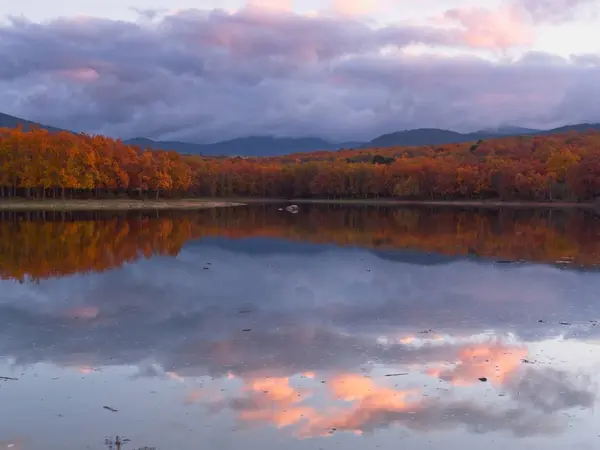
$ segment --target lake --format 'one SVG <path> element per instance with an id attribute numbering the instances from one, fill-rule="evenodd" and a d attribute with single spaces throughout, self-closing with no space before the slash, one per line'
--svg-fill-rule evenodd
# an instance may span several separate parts
<path id="1" fill-rule="evenodd" d="M 199 211 L 121 214 L 97 213 L 0 213 L 0 448 L 42 450 L 125 448 L 188 449 L 425 449 L 596 449 L 600 443 L 595 411 L 600 375 L 600 272 L 600 218 L 582 211 L 478 210 L 302 205 L 296 215 L 270 204 Z"/>

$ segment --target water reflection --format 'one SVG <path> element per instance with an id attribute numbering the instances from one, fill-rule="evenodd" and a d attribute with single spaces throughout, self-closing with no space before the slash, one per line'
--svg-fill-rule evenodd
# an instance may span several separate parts
<path id="1" fill-rule="evenodd" d="M 440 354 L 446 353 L 444 361 L 434 361 L 454 368 L 448 370 L 453 375 L 464 374 L 441 379 L 457 386 L 467 386 L 484 379 L 483 375 L 492 375 L 494 387 L 478 386 L 473 390 L 450 389 L 446 383 L 433 383 L 425 374 L 435 377 L 441 374 L 427 369 L 428 364 L 410 365 L 407 373 L 388 373 L 391 367 L 371 366 L 357 372 L 323 370 L 307 376 L 297 373 L 289 377 L 278 377 L 243 375 L 231 394 L 219 394 L 220 380 L 189 393 L 186 402 L 203 402 L 213 409 L 230 408 L 242 422 L 274 425 L 279 428 L 292 427 L 299 438 L 330 436 L 334 432 L 348 431 L 358 435 L 394 425 L 421 432 L 439 431 L 461 427 L 476 433 L 507 431 L 519 437 L 552 434 L 567 430 L 568 421 L 552 413 L 573 408 L 592 408 L 596 397 L 589 377 L 580 378 L 566 371 L 546 367 L 524 368 L 520 356 L 527 355 L 526 347 L 521 343 L 510 346 L 497 341 L 482 344 L 468 345 L 453 349 L 440 348 Z M 497 392 L 506 399 L 491 399 L 492 392 Z M 237 379 L 236 375 L 230 374 L 227 379 Z"/>
<path id="2" fill-rule="evenodd" d="M 600 277 L 595 271 L 566 270 L 546 264 L 494 264 L 479 258 L 430 259 L 416 243 L 409 252 L 389 249 L 385 253 L 364 244 L 377 223 L 360 217 L 395 217 L 392 210 L 334 210 L 330 219 L 323 210 L 291 216 L 259 207 L 245 210 L 159 217 L 104 217 L 99 219 L 35 222 L 9 220 L 12 232 L 35 226 L 88 230 L 95 239 L 63 238 L 62 256 L 74 252 L 70 261 L 87 261 L 82 255 L 104 254 L 95 261 L 114 261 L 113 269 L 96 272 L 92 265 L 68 262 L 60 273 L 58 254 L 43 270 L 35 271 L 35 254 L 51 255 L 50 247 L 36 251 L 35 234 L 13 240 L 27 243 L 16 267 L 38 282 L 16 284 L 12 278 L 0 282 L 0 375 L 17 380 L 0 380 L 0 449 L 104 448 L 107 436 L 127 436 L 127 448 L 243 448 L 330 449 L 397 448 L 399 440 L 408 447 L 461 449 L 466 448 L 595 448 L 597 436 L 593 411 L 597 400 L 598 336 Z M 516 223 L 546 223 L 547 234 L 560 233 L 581 262 L 588 258 L 581 236 L 591 236 L 596 220 L 573 214 L 524 213 L 513 218 Z M 409 210 L 436 231 L 387 232 L 396 239 L 433 235 L 453 223 L 456 243 L 461 243 L 459 230 L 474 229 L 449 213 Z M 471 216 L 480 231 L 507 218 L 489 212 L 478 218 Z M 498 225 L 492 235 L 516 252 L 520 247 L 510 244 L 509 231 L 517 225 Z M 357 246 L 317 245 L 302 240 L 333 242 L 326 230 L 338 229 L 338 239 Z M 100 229 L 130 229 L 114 242 Z M 324 223 L 324 232 L 308 226 L 310 216 Z M 475 248 L 492 248 L 481 231 Z M 96 242 L 100 253 L 89 252 L 88 242 Z M 491 258 L 507 259 L 508 255 L 488 254 Z M 122 262 L 112 255 L 128 255 Z"/>
<path id="3" fill-rule="evenodd" d="M 380 257 L 394 259 L 419 258 L 424 263 L 444 262 L 449 257 L 485 257 L 497 260 L 542 262 L 570 266 L 592 266 L 600 263 L 600 220 L 593 214 L 579 211 L 467 210 L 412 208 L 347 208 L 316 205 L 303 207 L 302 214 L 291 215 L 274 206 L 261 206 L 205 210 L 194 213 L 173 212 L 119 215 L 104 213 L 55 213 L 40 213 L 1 213 L 0 228 L 0 277 L 21 280 L 37 280 L 49 277 L 103 271 L 144 258 L 160 255 L 176 256 L 188 241 L 209 237 L 244 238 L 280 238 L 292 242 L 306 242 L 368 248 L 375 250 Z M 249 251 L 262 252 L 270 250 L 264 242 L 246 244 Z M 429 255 L 393 252 L 399 249 L 433 253 Z"/>

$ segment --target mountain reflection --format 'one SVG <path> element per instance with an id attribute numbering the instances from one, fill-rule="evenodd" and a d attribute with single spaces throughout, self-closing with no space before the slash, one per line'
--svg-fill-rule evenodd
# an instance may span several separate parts
<path id="1" fill-rule="evenodd" d="M 31 214 L 3 213 L 0 222 L 0 276 L 5 279 L 32 280 L 83 273 L 100 272 L 157 255 L 176 256 L 186 244 L 193 240 L 211 237 L 234 238 L 278 238 L 290 241 L 351 246 L 373 249 L 383 258 L 419 258 L 424 261 L 435 261 L 433 255 L 397 255 L 388 251 L 401 249 L 457 257 L 482 257 L 503 260 L 540 262 L 566 265 L 591 266 L 600 263 L 600 220 L 593 215 L 579 211 L 475 210 L 363 207 L 344 208 L 314 205 L 303 207 L 300 214 L 291 215 L 274 206 L 254 206 L 208 210 L 189 213 L 170 212 L 126 215 L 57 213 Z"/>

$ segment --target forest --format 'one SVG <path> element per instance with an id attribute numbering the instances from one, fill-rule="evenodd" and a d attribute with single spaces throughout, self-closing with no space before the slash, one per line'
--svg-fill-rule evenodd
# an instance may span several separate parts
<path id="1" fill-rule="evenodd" d="M 279 157 L 235 158 L 181 155 L 172 151 L 154 151 L 126 145 L 121 141 L 102 136 L 45 131 L 0 128 L 0 196 L 6 198 L 81 198 L 127 196 L 139 198 L 199 196 L 204 197 L 237 197 L 355 199 L 388 198 L 419 200 L 477 200 L 482 199 L 536 201 L 593 201 L 600 197 L 600 132 L 568 133 L 545 136 L 508 137 L 475 142 L 421 147 L 395 147 L 303 153 Z"/>
<path id="2" fill-rule="evenodd" d="M 191 187 L 191 169 L 177 152 L 147 151 L 125 145 L 120 141 L 100 136 L 77 135 L 67 132 L 50 132 L 40 129 L 24 131 L 20 128 L 0 128 L 0 197 L 53 198 L 94 197 L 123 194 L 133 196 L 185 193 Z"/>
<path id="3" fill-rule="evenodd" d="M 332 207 L 328 205 L 312 205 L 296 215 L 278 211 L 274 206 L 252 206 L 244 208 L 221 208 L 190 212 L 163 212 L 157 215 L 142 213 L 123 215 L 98 214 L 83 216 L 79 213 L 47 213 L 44 220 L 37 220 L 42 213 L 0 212 L 0 278 L 31 282 L 54 277 L 101 272 L 156 255 L 176 256 L 189 241 L 209 237 L 226 237 L 232 239 L 264 237 L 342 246 L 353 246 L 381 251 L 408 250 L 440 254 L 452 257 L 481 257 L 493 260 L 540 262 L 578 267 L 592 267 L 600 264 L 600 220 L 590 220 L 589 214 L 580 211 L 502 210 L 475 211 L 447 209 L 361 207 L 357 208 Z"/>

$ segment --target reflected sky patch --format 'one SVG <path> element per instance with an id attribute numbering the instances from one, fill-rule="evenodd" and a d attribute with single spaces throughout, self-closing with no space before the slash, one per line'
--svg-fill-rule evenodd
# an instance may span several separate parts
<path id="1" fill-rule="evenodd" d="M 398 442 L 423 449 L 487 447 L 492 448 L 594 448 L 598 439 L 593 412 L 597 400 L 598 334 L 600 278 L 594 273 L 534 264 L 506 265 L 462 258 L 432 265 L 419 260 L 383 258 L 367 249 L 324 246 L 317 252 L 304 250 L 300 244 L 277 251 L 277 240 L 272 241 L 268 252 L 250 252 L 244 240 L 205 240 L 186 246 L 176 257 L 157 256 L 102 273 L 45 279 L 35 283 L 0 282 L 0 375 L 19 380 L 0 380 L 0 449 L 104 448 L 104 437 L 118 434 L 132 440 L 128 447 L 187 448 L 249 448 L 330 449 L 397 448 Z"/>

